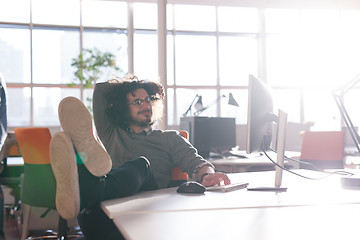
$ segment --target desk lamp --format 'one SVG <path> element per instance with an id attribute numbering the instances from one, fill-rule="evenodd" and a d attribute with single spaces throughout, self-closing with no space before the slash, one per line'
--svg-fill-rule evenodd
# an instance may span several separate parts
<path id="1" fill-rule="evenodd" d="M 341 88 L 334 91 L 333 92 L 333 96 L 340 111 L 342 118 L 345 123 L 346 126 L 349 131 L 352 138 L 359 153 L 360 153 L 360 137 L 354 126 L 346 109 L 344 105 L 343 99 L 344 95 L 354 87 L 360 80 L 360 74 L 356 76 L 352 79 L 352 80 Z M 360 188 L 360 175 L 354 175 L 350 177 L 343 177 L 342 179 L 342 183 L 344 187 L 355 188 Z"/>
<path id="2" fill-rule="evenodd" d="M 203 108 L 197 109 L 197 111 L 193 114 L 196 116 L 197 116 L 204 111 L 218 102 L 223 98 L 224 98 L 228 97 L 229 98 L 228 103 L 230 105 L 239 107 L 238 103 L 237 103 L 232 94 L 233 93 L 229 93 L 229 95 L 227 96 L 224 94 L 220 96 L 213 102 L 207 106 L 205 107 L 201 107 Z"/>
<path id="3" fill-rule="evenodd" d="M 191 111 L 193 105 L 196 99 L 198 99 L 194 106 L 197 111 L 203 108 L 202 97 L 201 95 L 196 94 L 196 96 L 195 96 L 187 110 L 183 115 L 184 117 L 189 113 L 187 112 Z"/>

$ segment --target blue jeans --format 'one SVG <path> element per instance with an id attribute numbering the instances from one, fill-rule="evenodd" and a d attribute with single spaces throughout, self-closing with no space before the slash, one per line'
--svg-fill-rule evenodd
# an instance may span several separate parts
<path id="1" fill-rule="evenodd" d="M 100 207 L 100 201 L 129 196 L 141 191 L 153 190 L 158 189 L 157 185 L 152 174 L 150 166 L 147 160 L 143 157 L 139 157 L 139 158 L 129 161 L 120 167 L 112 169 L 108 175 L 104 178 L 99 178 L 90 174 L 84 165 L 78 165 L 81 208 L 81 212 L 78 217 L 78 221 L 82 231 L 87 240 L 98 239 L 124 239 L 122 235 L 117 228 L 111 219 L 110 220 Z"/>

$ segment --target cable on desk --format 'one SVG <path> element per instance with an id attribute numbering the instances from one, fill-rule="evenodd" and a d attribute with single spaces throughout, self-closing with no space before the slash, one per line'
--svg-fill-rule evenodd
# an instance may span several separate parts
<path id="1" fill-rule="evenodd" d="M 317 166 L 313 164 L 305 161 L 301 161 L 303 160 L 287 157 L 285 154 L 284 157 L 285 159 L 293 161 L 299 163 L 310 166 L 312 169 L 313 167 L 313 170 L 322 172 L 322 170 L 320 168 L 316 167 Z M 276 151 L 270 147 L 268 149 L 275 153 L 276 153 Z"/>
<path id="2" fill-rule="evenodd" d="M 300 159 L 296 159 L 289 157 L 285 156 L 284 155 L 285 159 L 293 161 L 307 165 L 311 166 L 315 172 L 316 171 L 325 173 L 329 173 L 329 172 L 322 170 L 315 165 L 311 163 L 304 161 L 298 160 Z M 339 170 L 331 172 L 332 174 L 347 175 L 354 175 L 353 173 L 346 171 L 342 170 Z"/>
<path id="3" fill-rule="evenodd" d="M 284 154 L 284 158 L 288 160 L 294 161 L 295 162 L 304 164 L 309 166 L 313 168 L 312 170 L 324 173 L 330 173 L 322 170 L 315 165 L 311 163 L 304 161 L 300 161 L 302 160 L 292 158 L 285 155 Z M 346 171 L 340 170 L 336 170 L 338 171 L 331 172 L 332 174 L 349 175 L 354 175 L 353 173 Z M 276 151 L 270 147 L 268 149 L 275 153 L 276 153 Z"/>
<path id="4" fill-rule="evenodd" d="M 349 175 L 351 176 L 354 175 L 353 173 L 345 171 L 340 170 L 340 171 L 329 172 L 318 170 L 314 170 L 316 171 L 324 173 L 328 174 L 327 175 L 323 177 L 317 178 L 308 177 L 297 173 L 292 171 L 291 170 L 284 167 L 275 162 L 267 153 L 263 145 L 261 147 L 263 152 L 270 161 L 278 167 L 286 171 L 303 178 L 311 180 L 320 180 L 328 177 L 334 174 Z M 290 160 L 294 160 L 296 159 L 292 159 L 285 156 L 285 158 Z M 276 151 L 270 148 L 267 148 L 274 152 L 276 153 Z M 295 161 L 299 161 L 301 160 L 297 160 Z"/>

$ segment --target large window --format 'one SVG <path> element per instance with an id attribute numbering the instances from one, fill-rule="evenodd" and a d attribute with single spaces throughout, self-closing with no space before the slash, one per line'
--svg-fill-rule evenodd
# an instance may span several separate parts
<path id="1" fill-rule="evenodd" d="M 168 41 L 171 46 L 168 51 L 168 65 L 172 71 L 168 71 L 168 88 L 169 94 L 174 100 L 168 103 L 168 124 L 173 125 L 178 125 L 180 119 L 187 110 L 193 99 L 196 95 L 201 95 L 204 106 L 209 108 L 200 114 L 206 116 L 237 117 L 237 123 L 246 123 L 246 104 L 247 94 L 246 90 L 248 74 L 258 75 L 258 10 L 254 8 L 203 6 L 173 4 L 168 6 Z M 240 104 L 239 108 L 227 105 L 227 101 L 221 95 L 228 96 L 230 92 Z"/>
<path id="2" fill-rule="evenodd" d="M 267 80 L 269 84 L 282 89 L 275 91 L 278 104 L 289 112 L 289 116 L 292 121 L 314 122 L 314 128 L 326 130 L 340 128 L 340 115 L 332 95 L 332 91 L 342 86 L 359 73 L 360 54 L 359 41 L 359 30 L 356 26 L 360 23 L 360 11 L 336 10 L 313 10 L 303 9 L 297 10 L 281 9 L 267 9 L 265 13 L 266 33 L 266 48 Z M 355 113 L 359 111 L 351 111 Z"/>
<path id="3" fill-rule="evenodd" d="M 289 122 L 314 122 L 314 128 L 332 130 L 341 127 L 339 112 L 331 95 L 332 90 L 342 86 L 360 72 L 360 11 L 323 7 L 319 4 L 316 9 L 302 8 L 300 0 L 297 7 L 284 8 L 264 6 L 262 1 L 255 1 L 246 7 L 239 1 L 211 1 L 214 5 L 201 1 L 192 1 L 191 5 L 178 3 L 174 0 L 164 5 L 152 0 L 135 1 L 57 0 L 1 0 L 0 5 L 0 71 L 8 85 L 8 114 L 9 126 L 58 126 L 57 105 L 64 96 L 76 96 L 84 101 L 92 96 L 92 89 L 85 89 L 79 84 L 68 86 L 74 79 L 74 69 L 71 65 L 72 59 L 78 56 L 82 49 L 96 48 L 113 53 L 116 57 L 116 63 L 122 70 L 116 74 L 134 73 L 140 78 L 159 79 L 159 66 L 166 65 L 166 79 L 161 79 L 167 90 L 167 112 L 165 121 L 169 128 L 177 128 L 181 118 L 196 95 L 202 95 L 203 105 L 210 107 L 200 115 L 211 116 L 236 117 L 238 124 L 246 124 L 248 75 L 252 74 L 266 81 L 274 90 L 275 104 L 289 113 Z M 344 98 L 356 126 L 360 124 L 360 114 L 356 114 L 359 87 L 355 89 Z M 158 27 L 163 25 L 166 20 L 166 58 L 160 54 L 159 43 Z M 232 93 L 240 107 L 229 106 L 224 97 Z M 99 81 L 105 81 L 112 77 L 113 71 L 103 73 Z M 159 6 L 165 7 L 166 19 L 158 14 Z"/>
<path id="4" fill-rule="evenodd" d="M 205 106 L 221 95 L 231 91 L 241 107 L 237 108 L 227 105 L 225 101 L 204 111 L 201 115 L 236 117 L 238 124 L 246 124 L 247 94 L 247 83 L 249 74 L 257 75 L 269 84 L 274 89 L 273 93 L 276 106 L 283 109 L 289 113 L 289 122 L 313 122 L 313 129 L 324 130 L 338 130 L 341 126 L 340 115 L 331 92 L 349 81 L 359 72 L 360 55 L 358 42 L 359 36 L 360 11 L 350 10 L 298 8 L 294 9 L 254 8 L 242 7 L 175 5 L 168 5 L 168 17 L 171 21 L 168 26 L 171 44 L 168 61 L 174 66 L 168 77 L 168 88 L 171 89 L 170 96 L 175 99 L 168 103 L 169 112 L 168 123 L 177 125 L 180 118 L 187 109 L 196 94 L 201 95 Z M 354 120 L 360 123 L 360 115 L 352 110 Z M 347 103 L 356 102 L 352 94 L 345 99 Z M 199 12 L 204 13 L 201 17 L 197 17 Z"/>
<path id="5" fill-rule="evenodd" d="M 57 106 L 61 99 L 67 96 L 74 96 L 80 98 L 89 105 L 88 99 L 91 99 L 93 89 L 84 89 L 74 76 L 75 68 L 71 66 L 73 59 L 78 57 L 82 49 L 92 49 L 96 48 L 103 52 L 110 52 L 116 56 L 116 64 L 122 70 L 115 73 L 121 76 L 127 73 L 136 71 L 140 77 L 156 79 L 157 73 L 157 40 L 156 36 L 157 20 L 157 14 L 156 3 L 129 3 L 121 1 L 54 0 L 50 1 L 44 0 L 2 0 L 0 4 L 0 72 L 3 76 L 8 86 L 8 123 L 9 127 L 24 126 L 58 126 Z M 113 77 L 113 72 L 105 70 L 98 81 L 106 81 Z M 131 59 L 128 53 L 129 38 L 135 51 L 131 51 Z M 129 13 L 133 18 L 133 24 L 129 24 Z M 133 33 L 134 37 L 128 38 L 129 32 Z M 75 86 L 69 85 L 74 82 Z"/>

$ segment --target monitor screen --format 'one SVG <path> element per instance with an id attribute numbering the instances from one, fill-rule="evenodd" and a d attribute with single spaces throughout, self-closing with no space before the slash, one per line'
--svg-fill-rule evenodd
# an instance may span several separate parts
<path id="1" fill-rule="evenodd" d="M 218 153 L 221 154 L 225 154 L 229 152 L 232 148 L 236 146 L 236 125 L 235 118 L 228 118 L 212 117 L 214 118 L 209 118 L 209 128 L 211 132 L 211 135 L 209 141 L 209 148 L 210 152 Z"/>
<path id="2" fill-rule="evenodd" d="M 181 130 L 185 130 L 189 132 L 189 140 L 198 151 L 200 155 L 206 158 L 210 156 L 210 152 L 223 153 L 224 151 L 228 151 L 232 148 L 236 146 L 236 127 L 235 118 L 210 117 L 194 116 L 192 117 L 182 117 L 180 120 L 180 126 Z"/>
<path id="3" fill-rule="evenodd" d="M 274 119 L 273 108 L 273 100 L 272 96 L 271 91 L 263 82 L 252 75 L 249 76 L 248 95 L 248 108 L 247 125 L 247 129 L 246 152 L 249 154 L 255 152 L 262 151 L 262 149 L 267 149 L 270 147 L 272 136 L 272 127 Z"/>

